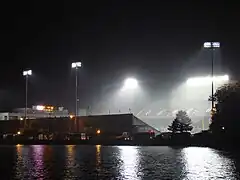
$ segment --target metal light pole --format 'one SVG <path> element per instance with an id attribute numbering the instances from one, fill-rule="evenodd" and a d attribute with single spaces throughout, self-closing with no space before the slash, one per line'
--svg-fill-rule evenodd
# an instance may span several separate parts
<path id="1" fill-rule="evenodd" d="M 213 113 L 214 105 L 214 97 L 213 99 L 214 93 L 214 51 L 216 48 L 220 48 L 220 42 L 205 42 L 204 44 L 204 48 L 210 48 L 211 50 L 211 73 L 212 79 L 211 86 L 212 84 L 211 90 L 212 90 L 211 94 L 212 96 L 211 103 L 211 108 Z"/>
<path id="2" fill-rule="evenodd" d="M 75 69 L 75 121 L 74 123 L 76 128 L 77 123 L 78 109 L 78 67 L 79 69 L 82 65 L 81 62 L 74 62 L 71 67 L 74 69 Z"/>
<path id="3" fill-rule="evenodd" d="M 26 70 L 24 71 L 23 72 L 23 76 L 27 77 L 26 78 L 26 83 L 25 87 L 26 85 L 25 90 L 25 112 L 24 125 L 24 129 L 26 125 L 27 113 L 28 99 L 28 76 L 32 75 L 32 70 Z"/>
<path id="4" fill-rule="evenodd" d="M 212 99 L 211 103 L 211 108 L 213 113 L 214 103 L 214 97 L 213 99 L 214 93 L 214 50 L 212 46 L 211 48 L 211 76 L 212 78 L 211 87 L 212 85 L 211 89 L 211 93 L 212 98 L 211 101 Z"/>

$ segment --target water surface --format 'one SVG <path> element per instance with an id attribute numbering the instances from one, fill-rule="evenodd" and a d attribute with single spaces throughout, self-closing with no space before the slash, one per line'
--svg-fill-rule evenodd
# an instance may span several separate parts
<path id="1" fill-rule="evenodd" d="M 31 180 L 38 179 L 42 180 L 47 179 L 66 179 L 70 180 L 75 179 L 127 179 L 131 180 L 150 179 L 195 179 L 232 179 L 240 179 L 239 172 L 239 157 L 236 155 L 208 148 L 191 147 L 185 148 L 157 147 L 116 146 L 84 146 L 72 145 L 60 146 L 38 145 L 26 146 L 18 145 L 16 146 L 0 146 L 0 165 L 1 179 L 27 179 Z"/>

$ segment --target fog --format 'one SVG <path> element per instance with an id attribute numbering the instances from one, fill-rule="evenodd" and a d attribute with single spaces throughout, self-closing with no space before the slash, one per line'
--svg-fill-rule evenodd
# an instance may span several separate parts
<path id="1" fill-rule="evenodd" d="M 181 77 L 178 83 L 174 83 L 177 81 L 172 81 L 172 86 L 168 88 L 163 88 L 165 82 L 162 82 L 162 87 L 155 89 L 147 83 L 140 81 L 138 88 L 122 91 L 121 90 L 123 86 L 123 82 L 118 82 L 103 88 L 100 96 L 100 100 L 92 110 L 92 114 L 109 114 L 128 113 L 132 113 L 150 125 L 160 130 L 166 129 L 173 119 L 178 110 L 185 110 L 192 119 L 195 129 L 203 128 L 201 121 L 205 121 L 205 129 L 209 124 L 209 119 L 211 104 L 208 100 L 211 93 L 211 76 L 210 55 L 207 51 L 202 49 L 197 53 L 196 57 L 188 61 L 181 71 L 178 72 Z M 221 71 L 221 59 L 218 52 L 216 50 L 215 55 L 217 61 L 214 61 L 214 72 L 220 75 L 224 75 L 223 71 Z M 215 78 L 214 87 L 214 91 L 227 81 L 217 81 Z M 190 77 L 198 77 L 200 76 L 205 78 L 200 81 L 197 79 L 193 79 L 191 84 L 187 83 L 187 79 Z M 166 76 L 166 81 L 168 81 L 168 76 Z"/>
<path id="2" fill-rule="evenodd" d="M 128 113 L 132 113 L 143 121 L 157 129 L 162 130 L 166 130 L 168 126 L 174 118 L 177 111 L 181 110 L 185 110 L 191 118 L 195 127 L 194 131 L 198 131 L 202 129 L 202 122 L 200 121 L 205 121 L 205 129 L 209 124 L 209 119 L 210 115 L 211 103 L 207 100 L 211 94 L 211 84 L 207 84 L 198 86 L 189 86 L 186 82 L 182 82 L 182 83 L 172 89 L 168 91 L 162 92 L 162 95 L 158 96 L 156 95 L 152 96 L 143 88 L 143 84 L 136 89 L 128 91 L 121 91 L 121 88 L 110 91 L 102 97 L 102 102 L 98 104 L 98 111 L 92 111 L 92 114 L 111 114 Z M 214 83 L 214 91 L 226 82 Z"/>

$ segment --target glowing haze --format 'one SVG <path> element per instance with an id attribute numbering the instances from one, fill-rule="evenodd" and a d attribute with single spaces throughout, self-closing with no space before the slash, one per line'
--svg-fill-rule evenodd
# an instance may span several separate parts
<path id="1" fill-rule="evenodd" d="M 124 84 L 121 90 L 124 91 L 136 89 L 138 88 L 138 81 L 134 78 L 127 78 L 124 82 Z"/>
<path id="2" fill-rule="evenodd" d="M 107 96 L 101 105 L 100 113 L 105 114 L 132 113 L 150 125 L 160 130 L 165 130 L 174 117 L 178 110 L 184 110 L 188 113 L 192 120 L 194 124 L 201 122 L 205 118 L 208 123 L 209 119 L 209 110 L 211 106 L 211 102 L 208 101 L 209 96 L 211 93 L 211 83 L 213 79 L 214 85 L 214 91 L 219 87 L 228 82 L 230 76 L 226 75 L 221 76 L 214 76 L 213 78 L 210 76 L 202 76 L 189 78 L 173 88 L 172 87 L 172 91 L 160 93 L 154 96 L 149 94 L 148 90 L 146 88 L 144 83 L 139 84 L 138 80 L 134 78 L 128 78 L 123 81 L 122 86 L 116 88 L 111 92 L 109 92 Z"/>
<path id="3" fill-rule="evenodd" d="M 218 85 L 220 83 L 221 84 L 225 82 L 228 82 L 229 78 L 229 76 L 227 75 L 223 75 L 225 76 L 215 76 L 213 77 L 209 76 L 203 77 L 199 77 L 189 78 L 187 81 L 187 85 L 190 86 L 205 86 L 211 84 L 213 80 L 214 85 L 215 84 Z"/>

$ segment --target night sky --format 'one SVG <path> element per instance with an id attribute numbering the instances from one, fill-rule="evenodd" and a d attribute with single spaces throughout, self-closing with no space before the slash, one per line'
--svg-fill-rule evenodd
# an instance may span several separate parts
<path id="1" fill-rule="evenodd" d="M 0 86 L 0 110 L 16 107 L 24 107 L 25 81 L 21 71 L 28 68 L 32 69 L 34 75 L 29 78 L 29 104 L 45 104 L 62 105 L 70 109 L 74 108 L 74 73 L 71 69 L 71 63 L 75 61 L 82 61 L 83 67 L 79 73 L 79 82 L 80 106 L 85 107 L 96 102 L 104 86 L 118 82 L 128 76 L 134 76 L 148 85 L 149 89 L 154 89 L 156 93 L 169 87 L 183 77 L 180 76 L 184 66 L 200 51 L 203 41 L 216 40 L 221 42 L 221 50 L 222 66 L 235 79 L 239 78 L 239 47 L 240 17 L 239 10 L 236 4 L 230 4 L 223 1 L 193 1 L 196 3 L 189 3 L 192 1 L 171 1 L 167 3 L 160 1 L 127 1 L 122 1 L 81 1 L 77 4 L 63 3 L 59 1 L 55 3 L 42 3 L 42 1 L 33 1 L 36 3 L 26 3 L 22 2 L 2 5 L 5 10 L 1 15 L 1 57 Z"/>

